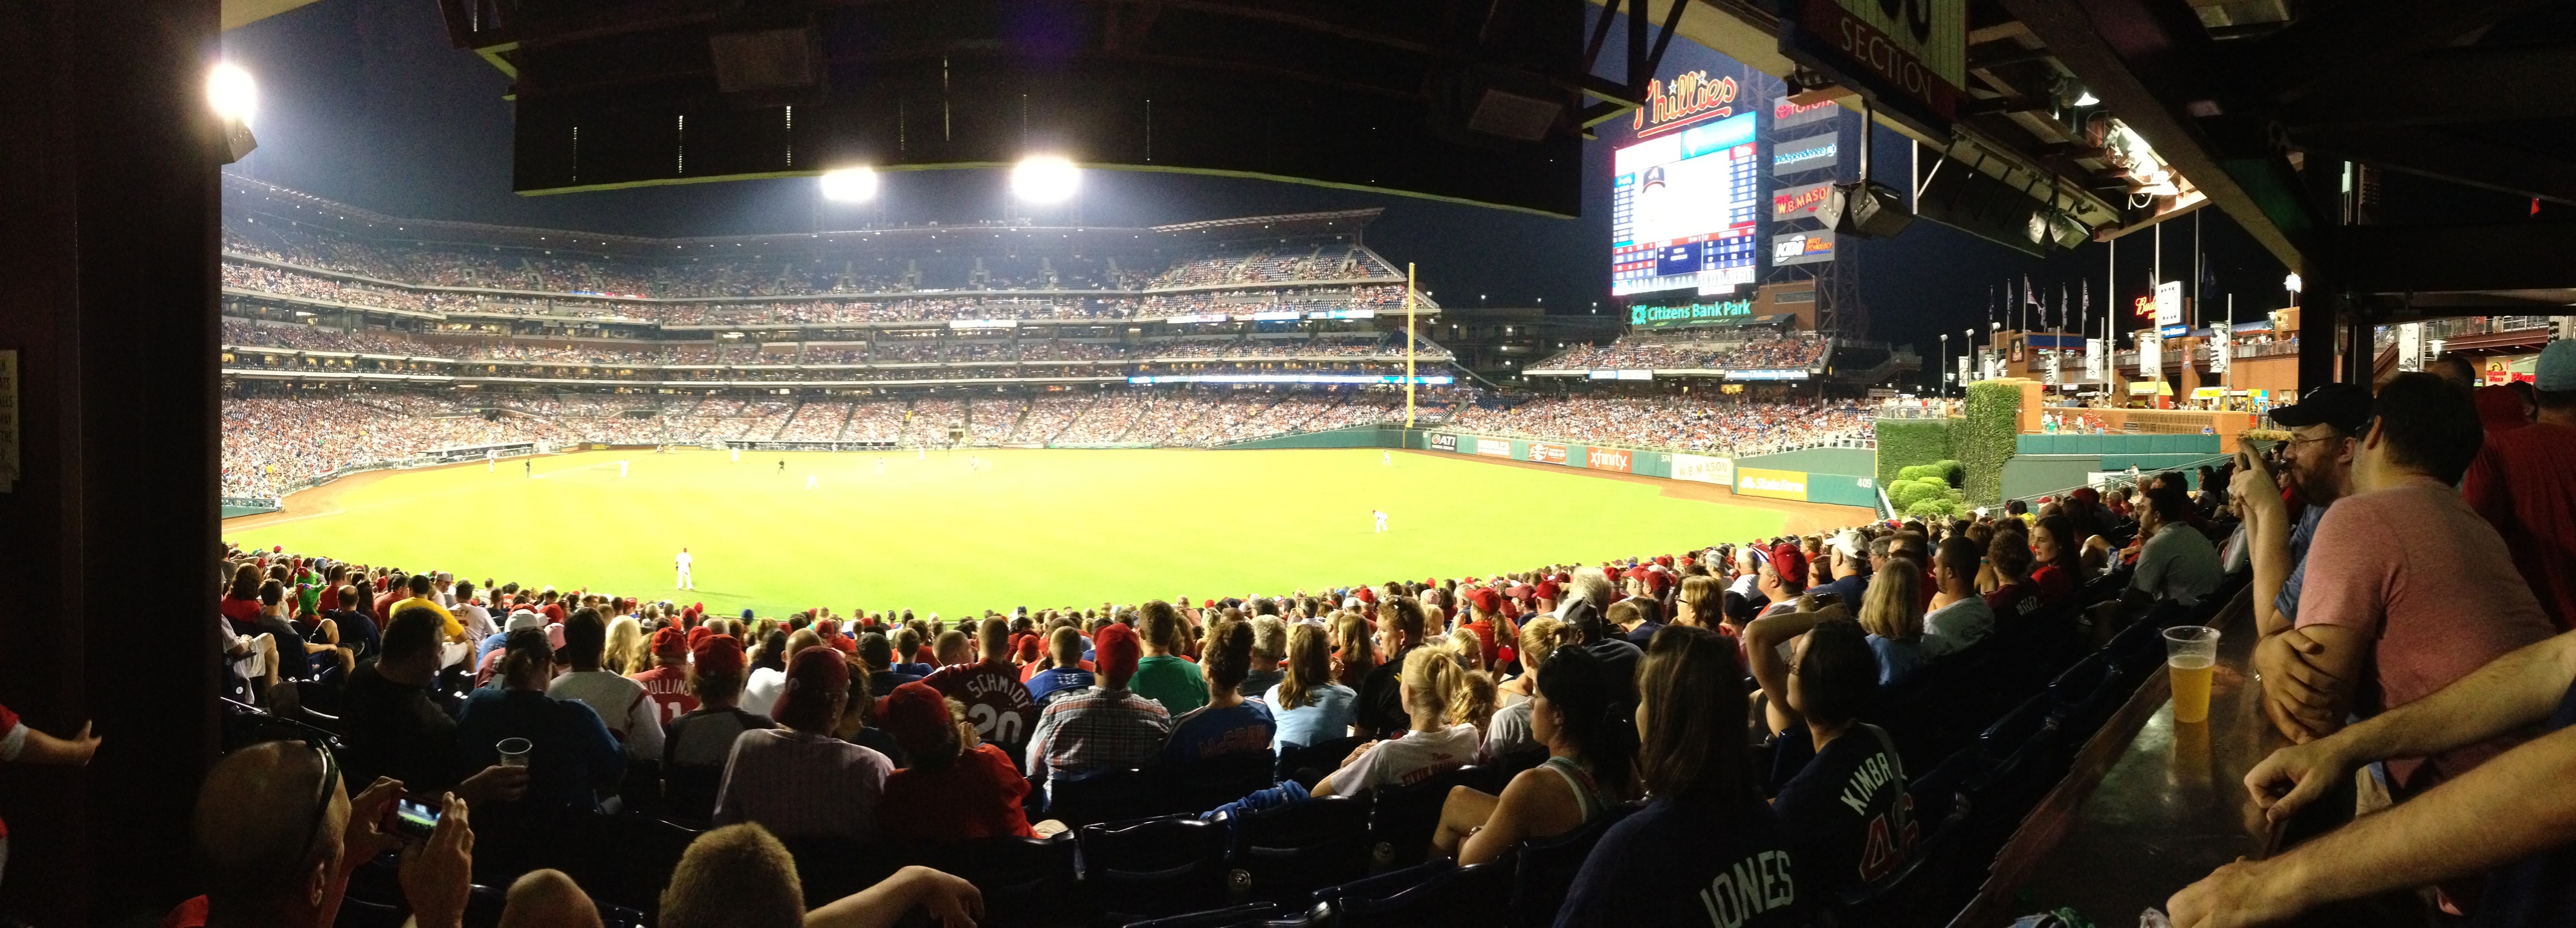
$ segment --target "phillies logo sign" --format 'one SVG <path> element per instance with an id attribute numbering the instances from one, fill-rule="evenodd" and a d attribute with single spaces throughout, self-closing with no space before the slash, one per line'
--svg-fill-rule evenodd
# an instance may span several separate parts
<path id="1" fill-rule="evenodd" d="M 1708 118 L 1732 115 L 1732 103 L 1737 99 L 1738 85 L 1732 76 L 1711 79 L 1705 71 L 1683 72 L 1668 82 L 1657 79 L 1649 80 L 1646 104 L 1632 115 L 1632 129 L 1639 138 L 1660 134 Z"/>

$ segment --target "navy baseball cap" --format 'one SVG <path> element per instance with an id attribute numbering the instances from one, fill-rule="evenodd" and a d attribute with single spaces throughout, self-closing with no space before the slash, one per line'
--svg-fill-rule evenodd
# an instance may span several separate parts
<path id="1" fill-rule="evenodd" d="M 2271 418 L 2283 427 L 2298 427 L 2320 424 L 2331 425 L 2346 433 L 2356 433 L 2367 425 L 2373 413 L 2374 400 L 2370 390 L 2357 385 L 2336 383 L 2312 388 L 2297 404 L 2272 409 Z"/>

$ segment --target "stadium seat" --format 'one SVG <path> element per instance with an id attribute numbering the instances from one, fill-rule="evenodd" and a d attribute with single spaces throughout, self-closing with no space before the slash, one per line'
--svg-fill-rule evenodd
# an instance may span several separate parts
<path id="1" fill-rule="evenodd" d="M 1219 821 L 1230 831 L 1226 863 L 1237 892 L 1259 900 L 1301 905 L 1315 889 L 1360 878 L 1369 870 L 1369 799 L 1334 795 L 1232 816 Z"/>
<path id="2" fill-rule="evenodd" d="M 1414 888 L 1455 867 L 1454 862 L 1446 858 L 1433 858 L 1420 863 L 1316 889 L 1313 895 L 1316 910 L 1338 914 L 1347 904 L 1390 897 Z"/>
<path id="3" fill-rule="evenodd" d="M 1606 811 L 1576 831 L 1551 838 L 1525 841 L 1517 849 L 1518 860 L 1512 883 L 1509 904 L 1511 924 L 1531 928 L 1553 925 L 1575 878 L 1592 849 L 1610 829 L 1640 806 L 1628 803 Z"/>
<path id="4" fill-rule="evenodd" d="M 2059 704 L 2046 694 L 2033 696 L 1979 733 L 1976 739 L 1977 745 L 1990 758 L 2000 759 L 2010 755 L 2037 734 L 2053 726 L 2052 714 Z"/>
<path id="5" fill-rule="evenodd" d="M 1494 861 L 1465 867 L 1448 866 L 1444 858 L 1420 866 L 1444 865 L 1409 887 L 1388 895 L 1368 896 L 1343 895 L 1334 904 L 1337 928 L 1482 928 L 1506 923 L 1517 860 L 1512 854 Z"/>
<path id="6" fill-rule="evenodd" d="M 1000 837 L 921 848 L 910 856 L 919 863 L 972 882 L 982 894 L 986 912 L 981 924 L 1001 928 L 1054 924 L 1068 915 L 1076 878 L 1077 836 L 1061 832 L 1051 838 Z"/>
<path id="7" fill-rule="evenodd" d="M 1348 737 L 1316 743 L 1312 745 L 1289 745 L 1281 751 L 1278 763 L 1277 782 L 1283 782 L 1294 779 L 1311 788 L 1325 775 L 1336 769 L 1349 754 L 1368 739 L 1361 737 Z"/>
<path id="8" fill-rule="evenodd" d="M 872 886 L 899 868 L 899 864 L 878 848 L 844 838 L 816 836 L 799 836 L 781 839 L 794 858 L 808 908 L 813 909 Z"/>
<path id="9" fill-rule="evenodd" d="M 1991 762 L 1979 748 L 1969 747 L 1959 750 L 1938 764 L 1915 776 L 1908 785 L 1908 792 L 1915 804 L 1915 815 L 1917 823 L 1935 826 L 1947 818 L 1956 801 L 1959 790 L 1971 779 L 1981 775 L 1991 766 Z"/>
<path id="10" fill-rule="evenodd" d="M 405 906 L 372 901 L 351 896 L 343 899 L 334 924 L 334 928 L 402 928 L 409 923 L 410 914 Z"/>
<path id="11" fill-rule="evenodd" d="M 618 816 L 619 836 L 616 843 L 616 864 L 603 882 L 582 882 L 596 898 L 642 910 L 648 917 L 657 912 L 660 894 L 688 846 L 698 837 L 701 831 L 683 824 L 647 816 Z"/>
<path id="12" fill-rule="evenodd" d="M 1080 863 L 1084 891 L 1102 923 L 1119 924 L 1213 908 L 1226 902 L 1225 829 L 1187 816 L 1168 817 L 1085 826 L 1079 831 Z"/>
<path id="13" fill-rule="evenodd" d="M 1276 759 L 1271 751 L 1265 750 L 1192 763 L 1167 765 L 1152 772 L 1164 782 L 1159 792 L 1166 797 L 1158 811 L 1170 813 L 1206 811 L 1275 785 Z"/>
<path id="14" fill-rule="evenodd" d="M 1955 826 L 1967 818 L 1970 808 L 1963 803 L 1954 806 L 1942 821 L 1930 826 L 1912 854 L 1894 870 L 1873 881 L 1843 887 L 1830 902 L 1836 924 L 1848 928 L 1936 928 L 1949 924 L 1982 879 L 1991 859 L 1960 852 L 1967 830 Z"/>
<path id="15" fill-rule="evenodd" d="M 1250 928 L 1273 925 L 1276 918 L 1283 914 L 1281 907 L 1267 903 L 1252 903 L 1224 908 L 1126 923 L 1125 928 Z"/>
<path id="16" fill-rule="evenodd" d="M 1372 868 L 1381 871 L 1408 866 L 1423 861 L 1444 805 L 1453 787 L 1463 786 L 1489 793 L 1500 793 L 1502 782 L 1497 768 L 1471 765 L 1440 773 L 1414 784 L 1377 789 L 1369 825 Z"/>
<path id="17" fill-rule="evenodd" d="M 1536 748 L 1512 753 L 1496 759 L 1491 764 L 1498 772 L 1506 784 L 1520 773 L 1537 767 L 1545 763 L 1549 755 L 1545 748 Z"/>
<path id="18" fill-rule="evenodd" d="M 1160 779 L 1147 771 L 1135 769 L 1117 769 L 1091 772 L 1075 778 L 1057 778 L 1048 787 L 1047 817 L 1060 821 L 1073 828 L 1105 822 L 1144 818 L 1164 810 Z"/>

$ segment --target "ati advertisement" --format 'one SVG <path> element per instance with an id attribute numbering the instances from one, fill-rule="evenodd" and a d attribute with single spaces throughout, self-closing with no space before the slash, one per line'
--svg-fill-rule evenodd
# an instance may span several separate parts
<path id="1" fill-rule="evenodd" d="M 1756 114 L 1748 112 L 1663 135 L 1651 136 L 1615 151 L 1611 221 L 1613 232 L 1613 296 L 1689 288 L 1701 295 L 1727 295 L 1754 281 L 1758 259 L 1754 233 L 1762 210 L 1760 160 L 1754 135 Z"/>
<path id="2" fill-rule="evenodd" d="M 1454 452 L 1458 451 L 1458 436 L 1445 433 L 1434 433 L 1430 438 L 1430 446 L 1433 450 Z"/>
<path id="3" fill-rule="evenodd" d="M 1739 467 L 1736 472 L 1735 492 L 1740 495 L 1806 502 L 1808 475 L 1804 472 L 1796 472 Z"/>
<path id="4" fill-rule="evenodd" d="M 1632 463 L 1632 453 L 1626 450 L 1594 447 L 1587 449 L 1586 466 L 1591 469 L 1615 471 L 1625 473 L 1633 472 Z"/>

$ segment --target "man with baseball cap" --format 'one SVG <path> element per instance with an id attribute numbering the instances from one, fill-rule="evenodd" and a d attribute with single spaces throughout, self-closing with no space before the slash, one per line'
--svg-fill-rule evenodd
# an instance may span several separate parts
<path id="1" fill-rule="evenodd" d="M 1026 747 L 1025 766 L 1032 775 L 1046 770 L 1052 782 L 1098 770 L 1146 766 L 1157 759 L 1170 728 L 1170 715 L 1161 703 L 1136 695 L 1127 689 L 1141 655 L 1141 645 L 1133 628 L 1115 622 L 1102 626 L 1094 636 L 1096 684 L 1086 690 L 1058 695 L 1043 710 Z"/>
<path id="2" fill-rule="evenodd" d="M 2559 630 L 2576 629 L 2576 340 L 2561 339 L 2546 345 L 2537 362 L 2534 381 L 2537 421 L 2526 427 L 2490 433 L 2464 479 L 2461 491 L 2468 504 L 2490 523 L 2504 539 L 2515 565 Z"/>
<path id="3" fill-rule="evenodd" d="M 666 727 L 673 720 L 699 708 L 700 700 L 689 691 L 688 662 L 691 651 L 702 641 L 720 636 L 710 635 L 698 636 L 670 626 L 654 631 L 649 641 L 654 666 L 627 676 L 642 686 L 648 698 L 654 702 L 660 722 Z"/>
<path id="4" fill-rule="evenodd" d="M 745 653 L 736 638 L 719 635 L 706 638 L 691 646 L 686 683 L 698 707 L 671 720 L 666 726 L 664 760 L 666 802 L 673 812 L 688 820 L 701 821 L 709 817 L 732 746 L 743 731 L 775 728 L 771 718 L 739 709 L 748 671 Z M 661 636 L 677 630 L 666 628 L 656 633 L 657 652 Z"/>
<path id="5" fill-rule="evenodd" d="M 2331 504 L 2351 493 L 2351 474 L 2361 435 L 2371 424 L 2373 400 L 2368 388 L 2339 382 L 2310 389 L 2299 403 L 2272 410 L 2273 422 L 2291 430 L 2292 439 L 2281 446 L 2283 469 L 2277 484 L 2272 471 L 2249 449 L 2239 450 L 2229 492 L 2242 521 L 2253 578 L 2251 595 L 2260 639 L 2252 661 L 2264 677 L 2314 676 L 2324 671 L 2302 659 L 2319 650 L 2309 634 L 2294 628 L 2307 572 L 2307 555 L 2316 532 Z M 2299 708 L 2288 689 L 2269 688 L 2266 710 L 2284 728 Z M 2294 498 L 2302 507 L 2294 519 L 2290 503 Z"/>
<path id="6" fill-rule="evenodd" d="M 2268 658 L 2289 671 L 2261 673 L 2267 711 L 2283 733 L 2300 742 L 2333 733 L 2351 716 L 2369 717 L 2411 703 L 2517 648 L 2545 639 L 2555 630 L 2514 569 L 2502 538 L 2452 489 L 2480 448 L 2484 435 L 2467 388 L 2427 373 L 2408 373 L 2387 381 L 2373 401 L 2371 421 L 2355 442 L 2351 494 L 2336 503 L 2318 525 L 2294 632 L 2303 637 L 2257 644 L 2258 670 Z M 2520 739 L 2511 737 L 2456 748 L 2425 758 L 2390 761 L 2384 782 L 2399 799 L 2419 794 L 2442 780 L 2459 776 Z"/>

